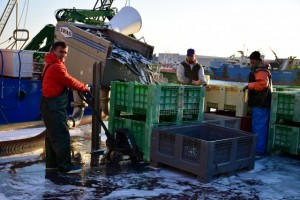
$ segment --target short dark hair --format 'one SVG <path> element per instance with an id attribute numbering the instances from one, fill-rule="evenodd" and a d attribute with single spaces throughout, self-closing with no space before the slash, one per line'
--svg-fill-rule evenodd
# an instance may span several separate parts
<path id="1" fill-rule="evenodd" d="M 57 49 L 59 47 L 66 48 L 67 46 L 65 42 L 61 41 L 59 41 L 55 42 L 51 47 L 50 49 L 51 53 L 52 51 Z"/>
<path id="2" fill-rule="evenodd" d="M 255 51 L 251 53 L 249 57 L 250 59 L 259 60 L 257 61 L 262 61 L 261 55 L 259 51 Z"/>

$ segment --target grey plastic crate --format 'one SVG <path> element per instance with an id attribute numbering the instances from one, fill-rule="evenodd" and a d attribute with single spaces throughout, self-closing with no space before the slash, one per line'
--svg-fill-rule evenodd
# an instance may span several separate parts
<path id="1" fill-rule="evenodd" d="M 201 182 L 209 182 L 215 174 L 232 173 L 242 169 L 250 170 L 254 168 L 255 156 L 256 137 L 254 134 L 229 128 L 203 123 L 201 124 L 193 125 L 177 126 L 165 127 L 153 129 L 151 143 L 151 166 L 157 167 L 161 164 L 163 164 L 189 172 L 197 175 Z"/>
<path id="2" fill-rule="evenodd" d="M 204 113 L 203 116 L 203 123 L 207 123 L 216 125 L 224 127 L 231 128 L 235 129 L 240 130 L 241 126 L 241 118 L 237 117 L 232 117 L 221 115 L 214 114 L 208 113 Z"/>

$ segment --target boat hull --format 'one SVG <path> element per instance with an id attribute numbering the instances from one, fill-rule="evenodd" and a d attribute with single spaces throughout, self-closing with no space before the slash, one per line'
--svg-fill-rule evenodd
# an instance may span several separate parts
<path id="1" fill-rule="evenodd" d="M 248 80 L 248 76 L 250 72 L 250 68 L 248 67 L 241 67 L 238 65 L 222 64 L 221 66 L 217 67 L 210 67 L 213 72 L 212 78 L 215 79 L 230 81 L 243 82 L 247 82 Z M 276 85 L 300 85 L 300 70 L 271 70 L 272 78 L 272 83 Z"/>
<path id="2" fill-rule="evenodd" d="M 41 95 L 41 81 L 39 80 L 15 79 L 11 78 L 1 78 L 0 102 L 0 124 L 5 124 L 21 122 L 33 121 L 40 120 L 41 118 L 39 106 L 39 103 Z"/>

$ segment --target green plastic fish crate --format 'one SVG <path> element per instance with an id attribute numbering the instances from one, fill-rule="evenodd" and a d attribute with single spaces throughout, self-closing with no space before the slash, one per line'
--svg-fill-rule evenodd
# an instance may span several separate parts
<path id="1" fill-rule="evenodd" d="M 197 109 L 202 112 L 203 112 L 204 107 L 204 103 L 205 89 L 204 87 L 186 86 L 184 86 L 184 100 L 183 109 L 187 111 L 189 110 L 193 110 Z"/>
<path id="2" fill-rule="evenodd" d="M 176 125 L 184 122 L 201 122 L 203 118 L 204 102 L 205 89 L 203 87 L 172 84 L 159 84 L 161 85 L 154 84 L 144 85 L 139 83 L 129 82 L 126 83 L 122 82 L 112 82 L 112 85 L 110 101 L 110 116 L 117 117 L 121 117 L 122 113 L 126 115 L 134 115 L 138 114 L 147 116 L 145 120 L 150 124 L 161 124 L 163 118 L 173 119 Z"/>
<path id="3" fill-rule="evenodd" d="M 124 109 L 121 110 L 129 113 L 133 113 L 134 111 L 144 113 L 149 109 L 153 109 L 161 111 L 161 110 L 174 111 L 178 110 L 178 104 L 182 101 L 181 96 L 181 90 L 182 90 L 180 85 L 172 84 L 166 84 L 158 85 L 154 84 L 144 85 L 139 83 L 129 82 L 123 83 L 125 82 L 112 82 L 111 95 L 110 99 L 111 105 L 117 109 Z"/>
<path id="4" fill-rule="evenodd" d="M 112 81 L 112 85 L 111 87 L 113 88 L 111 92 L 114 91 L 113 94 L 110 95 L 115 97 L 112 99 L 111 97 L 111 101 L 113 101 L 115 106 L 127 107 L 131 100 L 130 98 L 129 100 L 130 95 L 129 95 L 131 91 L 130 92 L 130 88 L 131 84 L 127 82 L 123 82 L 113 83 Z"/>
<path id="5" fill-rule="evenodd" d="M 300 87 L 298 86 L 273 86 L 274 91 L 278 92 L 281 91 L 300 91 Z"/>
<path id="6" fill-rule="evenodd" d="M 273 92 L 272 95 L 272 101 L 271 110 L 270 121 L 273 123 L 279 122 L 277 121 L 282 120 L 297 122 L 300 122 L 300 92 L 298 91 L 283 91 L 281 92 Z"/>
<path id="7" fill-rule="evenodd" d="M 300 127 L 289 126 L 280 124 L 270 124 L 269 132 L 268 137 L 268 151 L 271 152 L 279 151 L 289 153 L 295 155 L 300 155 Z"/>
<path id="8" fill-rule="evenodd" d="M 138 147 L 142 150 L 143 154 L 143 158 L 144 160 L 149 162 L 150 160 L 150 144 L 152 127 L 154 127 L 154 125 L 149 124 L 146 122 L 129 119 L 123 118 L 114 117 L 110 117 L 109 120 L 109 129 L 110 133 L 114 133 L 114 131 L 118 128 L 128 128 L 134 139 Z"/>
<path id="9" fill-rule="evenodd" d="M 184 97 L 183 110 L 183 115 L 182 122 L 184 123 L 189 122 L 187 123 L 196 122 L 200 122 L 203 120 L 204 104 L 205 92 L 205 88 L 203 87 L 188 86 L 184 86 L 184 92 L 183 99 Z"/>
<path id="10" fill-rule="evenodd" d="M 132 82 L 112 82 L 111 85 L 111 95 L 110 100 L 116 108 L 122 109 L 122 110 L 126 111 L 126 110 L 135 108 L 136 109 L 147 109 L 149 97 L 149 89 L 148 85 L 143 85 L 138 83 Z"/>
<path id="11" fill-rule="evenodd" d="M 132 93 L 133 97 L 132 96 L 133 101 L 132 105 L 129 105 L 129 107 L 131 107 L 139 109 L 147 109 L 149 98 L 149 89 L 148 85 L 136 84 L 133 85 Z"/>
<path id="12" fill-rule="evenodd" d="M 165 85 L 158 85 L 160 86 L 154 85 L 149 86 L 152 88 L 152 93 L 150 97 L 153 106 L 156 106 L 158 102 L 156 102 L 157 97 L 159 97 L 159 104 L 160 110 L 177 110 L 178 108 L 178 103 L 182 101 L 181 99 L 181 95 L 182 89 L 179 85 L 173 85 L 175 86 L 169 85 L 171 86 Z"/>

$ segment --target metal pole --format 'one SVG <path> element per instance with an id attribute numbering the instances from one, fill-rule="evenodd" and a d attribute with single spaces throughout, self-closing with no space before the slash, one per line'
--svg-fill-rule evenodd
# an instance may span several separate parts
<path id="1" fill-rule="evenodd" d="M 101 76 L 100 78 L 101 72 L 101 65 L 103 65 L 99 62 L 95 62 L 93 66 L 93 98 L 94 96 L 92 115 L 92 144 L 91 151 L 93 152 L 99 150 L 99 140 L 100 142 L 99 134 L 101 130 L 100 122 L 98 118 L 99 117 L 101 116 L 100 103 L 100 90 Z"/>
<path id="2" fill-rule="evenodd" d="M 18 29 L 18 0 L 16 2 L 16 30 Z M 17 44 L 17 40 L 16 43 L 16 49 L 18 49 Z M 16 31 L 16 39 L 17 38 L 17 34 L 18 35 Z"/>

